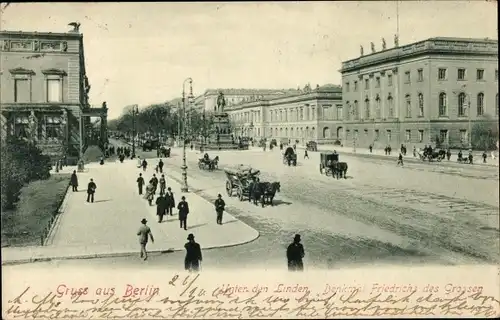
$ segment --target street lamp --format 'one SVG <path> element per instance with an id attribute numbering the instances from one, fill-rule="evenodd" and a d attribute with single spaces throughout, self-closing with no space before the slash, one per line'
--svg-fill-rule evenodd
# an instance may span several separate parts
<path id="1" fill-rule="evenodd" d="M 183 83 L 182 99 L 183 109 L 183 146 L 183 165 L 181 166 L 182 172 L 183 184 L 180 192 L 188 192 L 187 175 L 186 152 L 187 125 L 186 120 L 186 114 L 185 91 L 185 85 L 189 80 L 190 88 L 190 92 L 188 97 L 188 101 L 190 104 L 194 97 L 192 91 L 192 82 L 193 82 L 192 78 L 186 78 Z"/>
<path id="2" fill-rule="evenodd" d="M 136 157 L 135 152 L 135 142 L 136 130 L 135 117 L 137 113 L 138 115 L 138 105 L 136 104 L 137 105 L 133 105 L 132 110 L 133 129 L 132 140 L 132 157 L 130 158 L 134 159 Z"/>

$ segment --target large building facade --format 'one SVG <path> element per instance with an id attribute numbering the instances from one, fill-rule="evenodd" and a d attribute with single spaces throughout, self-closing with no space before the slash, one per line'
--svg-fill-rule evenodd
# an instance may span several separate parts
<path id="1" fill-rule="evenodd" d="M 375 52 L 358 58 L 343 62 L 341 68 L 343 89 L 342 97 L 344 110 L 344 121 L 335 129 L 344 145 L 356 144 L 365 148 L 371 144 L 377 147 L 389 145 L 393 147 L 403 144 L 419 147 L 425 145 L 438 143 L 451 147 L 463 147 L 468 146 L 470 132 L 476 123 L 482 121 L 494 123 L 498 122 L 498 41 L 484 39 L 432 38 L 421 42 Z"/>
<path id="2" fill-rule="evenodd" d="M 1 49 L 0 54 L 0 103 L 1 109 L 2 139 L 12 135 L 22 138 L 29 139 L 36 142 L 46 154 L 56 157 L 67 155 L 69 159 L 76 159 L 81 151 L 80 137 L 84 136 L 84 125 L 80 126 L 80 115 L 90 108 L 88 102 L 88 94 L 90 87 L 86 73 L 82 34 L 76 31 L 64 33 L 16 32 L 4 31 L 0 32 Z M 81 123 L 87 123 L 91 119 L 87 118 Z"/>
<path id="3" fill-rule="evenodd" d="M 332 129 L 343 121 L 342 98 L 342 90 L 340 86 L 326 85 L 312 89 L 308 86 L 302 90 L 295 90 L 270 96 L 255 98 L 232 105 L 227 108 L 236 136 L 244 136 L 256 139 L 264 138 L 281 140 L 298 141 L 303 144 L 309 141 L 316 141 L 320 143 L 332 143 L 337 139 Z"/>

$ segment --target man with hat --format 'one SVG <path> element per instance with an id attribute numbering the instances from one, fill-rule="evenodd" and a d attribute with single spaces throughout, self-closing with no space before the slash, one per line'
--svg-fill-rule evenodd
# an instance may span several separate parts
<path id="1" fill-rule="evenodd" d="M 189 242 L 188 241 L 185 245 L 186 252 L 185 263 L 185 270 L 187 270 L 191 272 L 195 272 L 199 271 L 200 262 L 202 261 L 202 255 L 200 245 L 194 241 L 194 236 L 193 234 L 189 234 L 187 238 Z"/>
<path id="2" fill-rule="evenodd" d="M 289 271 L 303 271 L 303 263 L 302 259 L 304 258 L 305 254 L 303 245 L 300 242 L 302 237 L 298 234 L 296 234 L 293 243 L 289 245 L 287 249 L 287 253 L 288 267 Z"/>
<path id="3" fill-rule="evenodd" d="M 185 196 L 182 196 L 181 200 L 178 204 L 177 208 L 179 211 L 178 215 L 179 215 L 180 224 L 180 228 L 184 228 L 184 230 L 187 230 L 187 216 L 189 213 L 189 208 L 188 204 L 185 200 Z"/>
<path id="4" fill-rule="evenodd" d="M 154 243 L 154 239 L 150 228 L 146 225 L 147 221 L 144 217 L 141 221 L 142 224 L 139 229 L 137 233 L 139 237 L 140 248 L 140 257 L 145 259 L 143 260 L 147 260 L 147 252 L 146 247 L 148 240 L 148 235 L 151 239 L 152 243 Z"/>
<path id="5" fill-rule="evenodd" d="M 168 214 L 171 216 L 173 215 L 172 211 L 175 206 L 175 199 L 170 187 L 168 187 L 167 190 L 168 190 L 165 196 L 167 201 L 167 206 L 166 210 L 167 210 L 166 214 Z"/>
<path id="6" fill-rule="evenodd" d="M 218 194 L 218 199 L 216 199 L 214 205 L 215 205 L 215 209 L 217 214 L 216 223 L 222 225 L 222 222 L 223 212 L 225 208 L 225 203 L 223 199 L 222 198 L 221 194 Z"/>

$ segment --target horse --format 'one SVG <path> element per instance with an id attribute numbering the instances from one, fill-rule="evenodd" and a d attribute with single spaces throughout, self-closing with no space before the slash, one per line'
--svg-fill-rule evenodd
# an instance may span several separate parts
<path id="1" fill-rule="evenodd" d="M 263 188 L 264 183 L 258 182 L 251 182 L 248 188 L 249 196 L 248 198 L 250 203 L 253 200 L 254 205 L 258 205 L 258 201 L 261 201 L 263 207 L 263 197 L 265 190 L 264 186 Z"/>
<path id="2" fill-rule="evenodd" d="M 432 153 L 428 152 L 424 152 L 424 160 L 426 156 L 429 161 L 429 162 L 435 159 L 436 159 L 439 161 L 443 160 L 446 156 L 446 151 L 441 149 L 438 152 L 434 151 Z"/>
<path id="3" fill-rule="evenodd" d="M 273 205 L 273 200 L 276 193 L 276 192 L 280 192 L 280 182 L 264 182 L 263 185 L 264 188 L 261 196 L 262 202 L 261 200 L 262 206 L 263 207 L 266 202 L 267 203 L 271 204 L 272 207 Z"/>
<path id="4" fill-rule="evenodd" d="M 209 169 L 210 170 L 218 169 L 218 166 L 219 158 L 217 155 L 214 159 L 210 160 Z"/>
<path id="5" fill-rule="evenodd" d="M 337 179 L 344 177 L 344 179 L 347 179 L 346 172 L 347 174 L 348 166 L 346 162 L 333 162 L 332 165 L 332 178 L 336 177 Z"/>

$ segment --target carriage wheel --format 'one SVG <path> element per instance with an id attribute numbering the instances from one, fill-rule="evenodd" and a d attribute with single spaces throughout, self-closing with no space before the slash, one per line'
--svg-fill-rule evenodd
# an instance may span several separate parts
<path id="1" fill-rule="evenodd" d="M 226 184 L 226 190 L 229 197 L 233 196 L 232 195 L 232 185 L 230 181 L 227 181 Z"/>

